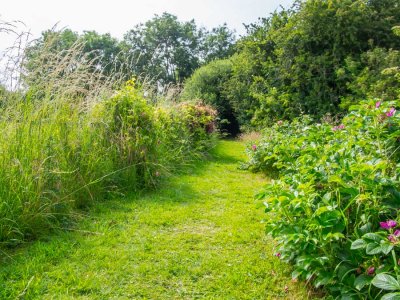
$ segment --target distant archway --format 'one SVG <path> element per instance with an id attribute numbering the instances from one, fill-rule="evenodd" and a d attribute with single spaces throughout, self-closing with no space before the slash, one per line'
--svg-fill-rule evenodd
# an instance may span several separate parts
<path id="1" fill-rule="evenodd" d="M 219 126 L 221 133 L 226 135 L 229 137 L 236 137 L 240 132 L 240 126 L 238 121 L 236 117 L 232 111 L 231 110 L 221 114 L 221 120 Z"/>

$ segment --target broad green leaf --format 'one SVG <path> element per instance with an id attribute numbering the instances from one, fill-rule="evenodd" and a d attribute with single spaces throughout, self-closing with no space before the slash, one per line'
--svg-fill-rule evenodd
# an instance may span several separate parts
<path id="1" fill-rule="evenodd" d="M 353 242 L 352 241 L 351 248 L 352 250 L 361 249 L 362 249 L 366 248 L 367 244 L 365 240 L 361 239 L 358 239 Z"/>
<path id="2" fill-rule="evenodd" d="M 362 238 L 366 240 L 372 240 L 370 241 L 380 242 L 383 238 L 379 235 L 375 233 L 366 233 Z"/>
<path id="3" fill-rule="evenodd" d="M 400 300 L 400 293 L 388 293 L 390 294 L 386 294 L 380 299 L 383 300 Z"/>
<path id="4" fill-rule="evenodd" d="M 375 243 L 369 243 L 366 248 L 366 253 L 370 255 L 373 255 L 378 254 L 382 252 L 382 249 L 380 244 L 373 242 Z"/>
<path id="5" fill-rule="evenodd" d="M 325 206 L 321 206 L 323 207 L 319 207 L 315 212 L 314 215 L 317 216 L 318 216 L 325 212 L 332 210 L 331 207 Z"/>
<path id="6" fill-rule="evenodd" d="M 400 285 L 398 281 L 393 277 L 387 274 L 384 274 L 382 273 L 375 276 L 372 281 L 372 284 L 377 287 L 384 290 L 388 290 L 393 291 L 400 290 Z"/>
<path id="7" fill-rule="evenodd" d="M 386 254 L 385 255 L 389 254 L 389 252 L 393 249 L 394 245 L 388 242 L 383 242 L 385 243 L 381 243 L 381 249 L 382 253 Z"/>
<path id="8" fill-rule="evenodd" d="M 359 276 L 355 279 L 354 286 L 355 288 L 360 291 L 361 290 L 367 285 L 371 282 L 371 277 L 366 276 L 366 275 L 363 274 Z"/>

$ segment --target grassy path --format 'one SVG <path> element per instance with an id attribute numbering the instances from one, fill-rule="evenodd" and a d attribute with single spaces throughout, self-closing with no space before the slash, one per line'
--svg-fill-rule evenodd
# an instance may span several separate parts
<path id="1" fill-rule="evenodd" d="M 264 233 L 264 226 L 259 222 L 264 216 L 262 208 L 254 201 L 253 194 L 266 182 L 261 176 L 238 170 L 238 163 L 243 157 L 243 146 L 240 142 L 222 141 L 215 150 L 213 159 L 199 163 L 184 174 L 176 175 L 155 192 L 140 196 L 97 203 L 90 213 L 79 225 L 79 231 L 58 233 L 46 240 L 38 241 L 16 253 L 12 259 L 4 258 L 0 265 L 0 299 L 197 299 L 307 299 L 307 292 L 303 285 L 291 282 L 288 267 L 273 256 L 273 246 Z"/>

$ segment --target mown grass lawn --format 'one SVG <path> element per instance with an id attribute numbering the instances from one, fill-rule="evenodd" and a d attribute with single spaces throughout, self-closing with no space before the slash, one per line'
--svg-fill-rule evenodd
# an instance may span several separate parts
<path id="1" fill-rule="evenodd" d="M 289 267 L 274 256 L 273 243 L 265 234 L 261 221 L 265 216 L 261 205 L 254 200 L 253 195 L 267 180 L 261 176 L 237 169 L 239 161 L 243 159 L 244 144 L 234 141 L 223 141 L 218 144 L 211 158 L 198 163 L 166 181 L 158 191 L 95 204 L 89 215 L 75 226 L 75 231 L 59 232 L 45 240 L 37 241 L 20 249 L 10 257 L 3 256 L 0 266 L 0 299 L 126 299 L 309 299 L 308 292 L 304 284 L 291 282 Z"/>

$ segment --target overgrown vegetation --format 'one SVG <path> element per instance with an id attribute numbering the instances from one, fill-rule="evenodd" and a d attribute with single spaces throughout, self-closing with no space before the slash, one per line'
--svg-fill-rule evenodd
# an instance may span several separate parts
<path id="1" fill-rule="evenodd" d="M 254 24 L 247 26 L 248 34 L 237 42 L 235 54 L 230 58 L 232 67 L 228 77 L 224 69 L 220 69 L 220 76 L 227 79 L 217 85 L 223 87 L 224 93 L 222 98 L 226 106 L 234 107 L 233 114 L 243 129 L 254 127 L 262 128 L 282 119 L 291 120 L 302 114 L 307 114 L 318 121 L 327 113 L 336 115 L 345 113 L 348 107 L 369 96 L 379 97 L 388 100 L 397 95 L 395 89 L 399 87 L 398 70 L 400 40 L 391 28 L 400 24 L 400 8 L 397 0 L 356 1 L 352 0 L 309 0 L 295 2 L 292 8 L 280 10 Z M 198 85 L 198 79 L 189 79 L 184 89 L 193 89 L 191 85 Z M 206 101 L 213 102 L 207 95 L 212 93 L 214 87 L 210 86 L 203 94 Z M 205 70 L 213 68 L 214 62 L 209 66 L 204 66 Z"/>
<path id="2" fill-rule="evenodd" d="M 389 220 L 398 220 L 400 172 L 398 163 L 400 152 L 400 117 L 396 112 L 399 102 L 378 102 L 368 101 L 351 107 L 351 112 L 336 126 L 329 123 L 312 124 L 309 118 L 301 118 L 291 123 L 282 121 L 264 131 L 264 138 L 259 144 L 251 146 L 248 151 L 251 157 L 248 167 L 254 170 L 262 170 L 268 174 L 276 174 L 276 179 L 259 195 L 259 199 L 264 199 L 268 217 L 266 218 L 267 230 L 279 242 L 278 256 L 286 261 L 293 262 L 295 269 L 291 276 L 312 282 L 317 287 L 325 286 L 333 295 L 350 298 L 358 297 L 375 299 L 390 291 L 399 291 L 397 280 L 399 274 L 398 259 L 400 254 L 396 221 L 388 227 L 381 224 Z M 392 294 L 384 299 L 394 299 Z"/>
<path id="3" fill-rule="evenodd" d="M 398 213 L 400 200 L 400 117 L 398 113 L 400 101 L 400 8 L 398 0 L 297 0 L 290 9 L 282 9 L 247 27 L 247 34 L 234 44 L 234 34 L 224 25 L 208 31 L 198 27 L 194 21 L 180 22 L 176 16 L 166 13 L 130 30 L 122 41 L 94 32 L 75 33 L 71 30 L 49 31 L 27 48 L 19 63 L 19 83 L 13 91 L 0 87 L 0 242 L 9 245 L 31 238 L 49 228 L 67 226 L 74 209 L 85 207 L 95 200 L 152 186 L 176 167 L 178 161 L 185 161 L 209 149 L 216 126 L 224 133 L 234 136 L 244 131 L 243 140 L 257 140 L 249 145 L 250 160 L 244 167 L 275 178 L 257 197 L 265 201 L 267 230 L 278 242 L 277 257 L 294 265 L 293 280 L 302 279 L 327 293 L 327 298 L 348 299 L 400 299 L 400 217 Z M 129 79 L 133 75 L 143 79 L 140 84 Z M 4 30 L 12 32 L 13 26 L 7 23 Z"/>
<path id="4" fill-rule="evenodd" d="M 41 234 L 54 226 L 67 227 L 75 208 L 87 207 L 93 201 L 152 186 L 181 163 L 204 153 L 212 143 L 215 114 L 213 109 L 199 102 L 183 103 L 154 103 L 154 99 L 145 99 L 143 87 L 131 80 L 115 91 L 125 76 L 115 72 L 106 76 L 102 70 L 97 68 L 97 60 L 83 50 L 84 45 L 78 41 L 65 50 L 53 51 L 55 44 L 61 43 L 57 36 L 28 60 L 27 72 L 22 65 L 21 79 L 28 88 L 14 92 L 2 92 L 0 122 L 0 170 L 1 176 L 0 201 L 0 244 L 13 245 Z"/>

